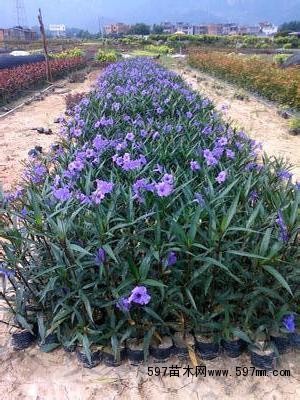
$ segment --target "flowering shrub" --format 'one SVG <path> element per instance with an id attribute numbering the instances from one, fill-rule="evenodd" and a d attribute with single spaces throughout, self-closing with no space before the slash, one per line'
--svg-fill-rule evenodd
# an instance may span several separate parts
<path id="1" fill-rule="evenodd" d="M 50 56 L 57 59 L 74 58 L 82 57 L 84 56 L 84 52 L 80 48 L 76 48 L 76 47 L 72 49 L 69 49 L 60 53 L 53 54 Z"/>
<path id="2" fill-rule="evenodd" d="M 295 108 L 300 110 L 300 72 L 297 67 L 285 69 L 284 70 L 264 60 L 242 57 L 237 55 L 227 54 L 220 52 L 197 52 L 190 55 L 190 62 L 192 66 L 197 67 L 206 72 L 213 72 L 219 77 L 238 84 L 245 88 L 258 93 L 269 99 Z"/>
<path id="3" fill-rule="evenodd" d="M 103 50 L 99 49 L 95 57 L 96 61 L 98 61 L 102 63 L 109 63 L 117 61 L 118 56 L 117 53 L 113 50 Z"/>
<path id="4" fill-rule="evenodd" d="M 55 332 L 59 343 L 69 346 L 75 343 L 82 344 L 88 355 L 91 345 L 110 345 L 115 352 L 127 338 L 143 338 L 145 352 L 153 335 L 171 335 L 175 332 L 204 331 L 219 338 L 228 333 L 254 339 L 257 332 L 269 332 L 274 325 L 284 329 L 283 318 L 295 314 L 299 305 L 299 185 L 294 185 L 283 161 L 264 158 L 258 163 L 259 144 L 223 123 L 210 101 L 190 90 L 179 76 L 145 59 L 134 59 L 110 65 L 100 78 L 93 93 L 74 108 L 73 117 L 62 121 L 61 141 L 55 145 L 47 156 L 37 155 L 29 161 L 22 186 L 3 198 L 1 235 L 5 265 L 1 272 L 11 283 L 13 293 L 7 292 L 6 299 L 21 326 L 28 329 L 38 325 L 41 338 Z"/>
<path id="5" fill-rule="evenodd" d="M 46 81 L 46 62 L 39 62 L 37 63 L 24 65 L 11 69 L 4 69 L 0 70 L 0 102 L 8 99 L 20 91 Z M 60 77 L 71 71 L 85 66 L 85 60 L 80 57 L 74 58 L 50 60 L 50 65 L 53 78 L 54 77 Z"/>

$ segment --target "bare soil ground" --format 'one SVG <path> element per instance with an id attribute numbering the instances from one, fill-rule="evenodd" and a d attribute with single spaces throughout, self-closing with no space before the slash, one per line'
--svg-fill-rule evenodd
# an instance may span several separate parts
<path id="1" fill-rule="evenodd" d="M 9 335 L 5 326 L 0 326 L 0 386 L 1 400 L 115 400 L 119 399 L 128 400 L 196 400 L 295 400 L 300 398 L 300 352 L 287 354 L 283 358 L 278 370 L 289 370 L 292 377 L 276 376 L 255 376 L 251 376 L 252 372 L 248 356 L 244 355 L 236 359 L 230 359 L 224 356 L 212 361 L 205 361 L 206 368 L 211 370 L 222 369 L 228 369 L 228 377 L 194 376 L 187 376 L 186 371 L 187 363 L 174 358 L 163 364 L 150 361 L 148 365 L 134 366 L 127 363 L 117 368 L 111 368 L 101 365 L 91 370 L 83 368 L 78 362 L 75 354 L 69 354 L 60 349 L 47 354 L 41 352 L 37 346 L 23 351 L 13 351 L 9 345 Z M 148 366 L 159 367 L 163 375 L 164 367 L 181 366 L 179 377 L 161 376 L 148 376 Z M 236 366 L 249 368 L 248 376 L 236 376 Z"/>
<path id="2" fill-rule="evenodd" d="M 54 92 L 51 92 L 40 101 L 34 101 L 30 104 L 24 106 L 13 113 L 3 118 L 0 118 L 0 184 L 5 190 L 9 190 L 19 179 L 23 169 L 22 160 L 28 159 L 28 151 L 37 145 L 43 147 L 46 151 L 52 143 L 57 139 L 57 135 L 59 128 L 59 124 L 55 124 L 54 120 L 65 112 L 65 98 L 67 94 L 73 94 L 81 92 L 88 92 L 99 74 L 99 69 L 89 73 L 86 80 L 82 83 L 69 83 L 65 81 L 56 82 L 57 87 Z M 31 128 L 38 128 L 40 127 L 47 128 L 52 130 L 54 134 L 50 135 L 40 134 Z"/>
<path id="3" fill-rule="evenodd" d="M 183 376 L 184 370 L 180 369 L 180 377 L 148 377 L 147 366 L 134 366 L 125 364 L 118 368 L 99 366 L 92 370 L 84 369 L 78 362 L 74 354 L 67 354 L 61 349 L 49 354 L 42 353 L 37 345 L 25 351 L 15 352 L 10 346 L 10 337 L 8 327 L 0 323 L 0 400 L 111 400 L 115 399 L 134 400 L 178 400 L 242 400 L 295 400 L 300 398 L 300 352 L 293 352 L 283 356 L 278 369 L 290 370 L 291 377 L 277 376 L 251 376 L 252 372 L 249 368 L 249 375 L 237 377 L 234 370 L 237 366 L 250 368 L 250 359 L 246 354 L 236 359 L 230 359 L 224 356 L 212 361 L 205 362 L 208 369 L 229 369 L 228 377 L 191 377 Z M 254 138 L 263 141 L 265 150 L 270 154 L 287 155 L 296 166 L 293 172 L 300 177 L 300 138 L 290 136 L 287 132 L 287 123 L 277 116 L 275 106 L 269 106 L 250 96 L 248 103 L 232 99 L 235 90 L 231 86 L 202 74 L 185 69 L 184 78 L 220 106 L 227 102 L 230 106 L 226 116 L 241 126 Z M 54 119 L 63 113 L 65 108 L 64 98 L 65 94 L 58 91 L 39 102 L 34 102 L 0 121 L 0 180 L 8 190 L 19 177 L 22 169 L 21 160 L 26 158 L 28 150 L 36 145 L 40 145 L 46 148 L 55 140 L 56 136 L 40 135 L 30 128 L 42 126 L 57 132 L 58 126 L 53 123 Z M 96 78 L 97 72 L 93 72 L 83 84 L 67 84 L 65 88 L 75 92 L 88 91 L 91 84 Z M 182 365 L 178 360 L 172 359 L 167 365 Z M 151 360 L 148 365 L 162 367 L 166 364 L 154 364 Z M 8 318 L 7 314 L 0 313 L 0 319 Z M 199 83 L 198 77 L 205 79 Z M 216 85 L 223 86 L 217 89 Z"/>
<path id="4" fill-rule="evenodd" d="M 278 107 L 246 92 L 242 91 L 248 99 L 242 100 L 235 99 L 235 95 L 241 91 L 236 86 L 235 86 L 191 68 L 184 65 L 179 68 L 177 64 L 173 64 L 172 68 L 181 75 L 194 90 L 198 90 L 205 96 L 212 100 L 219 110 L 225 105 L 224 118 L 231 121 L 232 125 L 239 129 L 243 129 L 250 137 L 262 143 L 264 151 L 270 156 L 280 156 L 288 160 L 293 166 L 291 171 L 294 175 L 294 180 L 300 180 L 300 135 L 294 136 L 289 133 L 288 121 L 278 115 Z"/>

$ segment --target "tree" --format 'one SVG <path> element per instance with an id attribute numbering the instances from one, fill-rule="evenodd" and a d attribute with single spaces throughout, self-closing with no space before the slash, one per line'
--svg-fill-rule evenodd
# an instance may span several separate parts
<path id="1" fill-rule="evenodd" d="M 130 32 L 131 34 L 140 35 L 149 35 L 150 33 L 150 26 L 143 23 L 137 23 L 131 27 Z"/>
<path id="2" fill-rule="evenodd" d="M 279 29 L 280 32 L 300 32 L 300 20 L 298 21 L 292 21 L 282 24 Z"/>
<path id="3" fill-rule="evenodd" d="M 163 34 L 163 27 L 160 25 L 158 25 L 154 24 L 152 29 L 152 33 L 155 34 Z"/>

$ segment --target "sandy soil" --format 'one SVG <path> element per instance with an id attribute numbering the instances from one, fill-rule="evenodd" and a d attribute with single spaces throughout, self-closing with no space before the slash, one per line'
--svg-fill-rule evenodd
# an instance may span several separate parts
<path id="1" fill-rule="evenodd" d="M 9 190 L 18 180 L 23 169 L 22 160 L 26 160 L 28 156 L 28 151 L 37 145 L 42 146 L 46 151 L 57 138 L 56 134 L 59 128 L 59 124 L 55 124 L 54 120 L 63 114 L 65 109 L 65 96 L 70 93 L 88 92 L 100 71 L 98 70 L 89 73 L 86 80 L 82 83 L 69 83 L 66 81 L 61 81 L 57 83 L 58 86 L 54 92 L 50 93 L 41 101 L 34 101 L 30 104 L 25 106 L 4 118 L 0 118 L 0 183 L 5 190 Z M 40 134 L 31 128 L 40 128 L 38 127 L 51 128 L 54 134 L 49 135 Z"/>
<path id="2" fill-rule="evenodd" d="M 193 69 L 184 66 L 180 68 L 173 66 L 173 69 L 181 75 L 194 89 L 199 91 L 212 100 L 219 109 L 224 105 L 228 108 L 224 112 L 224 118 L 232 122 L 232 125 L 244 130 L 252 138 L 263 144 L 263 149 L 269 156 L 274 155 L 286 158 L 293 166 L 291 171 L 294 175 L 295 180 L 300 180 L 300 136 L 294 136 L 289 133 L 288 121 L 284 119 L 277 114 L 278 108 L 274 105 L 245 92 L 248 98 L 247 100 L 238 100 L 233 97 L 239 91 L 236 87 L 225 82 Z"/>

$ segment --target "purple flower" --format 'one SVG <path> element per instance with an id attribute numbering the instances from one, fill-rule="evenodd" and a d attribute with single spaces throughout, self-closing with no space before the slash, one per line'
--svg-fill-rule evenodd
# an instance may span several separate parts
<path id="1" fill-rule="evenodd" d="M 106 258 L 106 253 L 104 249 L 102 248 L 100 248 L 96 251 L 95 262 L 97 265 L 101 265 L 105 262 Z"/>
<path id="2" fill-rule="evenodd" d="M 151 297 L 147 292 L 147 288 L 143 286 L 138 286 L 133 289 L 129 298 L 128 299 L 129 303 L 134 303 L 142 305 L 145 305 L 149 303 L 151 299 Z"/>
<path id="3" fill-rule="evenodd" d="M 120 311 L 124 312 L 128 312 L 130 310 L 131 306 L 131 304 L 127 298 L 123 297 L 119 299 L 116 305 L 116 306 Z"/>
<path id="4" fill-rule="evenodd" d="M 133 140 L 134 142 L 135 137 L 133 133 L 131 131 L 129 134 L 128 132 L 125 138 L 127 139 L 127 140 L 132 142 Z"/>
<path id="5" fill-rule="evenodd" d="M 79 172 L 83 170 L 84 168 L 84 164 L 80 159 L 76 159 L 76 160 L 70 163 L 68 167 L 68 170 L 71 172 Z"/>
<path id="6" fill-rule="evenodd" d="M 290 240 L 289 239 L 288 229 L 286 225 L 283 217 L 282 210 L 279 210 L 278 213 L 278 218 L 276 219 L 276 223 L 278 224 L 280 232 L 279 235 L 280 240 L 286 243 Z"/>
<path id="7" fill-rule="evenodd" d="M 173 251 L 172 251 L 168 253 L 167 258 L 165 264 L 168 267 L 170 267 L 176 264 L 177 262 L 177 256 L 175 252 Z"/>
<path id="8" fill-rule="evenodd" d="M 189 119 L 191 119 L 193 117 L 193 113 L 189 111 L 186 113 L 186 117 Z"/>
<path id="9" fill-rule="evenodd" d="M 164 183 L 165 182 L 171 184 L 173 184 L 174 180 L 174 178 L 172 174 L 165 174 L 162 179 Z"/>
<path id="10" fill-rule="evenodd" d="M 170 184 L 166 182 L 161 182 L 156 184 L 155 183 L 155 188 L 157 193 L 159 197 L 166 197 L 170 195 L 173 191 L 173 186 Z"/>
<path id="11" fill-rule="evenodd" d="M 6 278 L 11 278 L 9 277 L 15 276 L 15 271 L 11 271 L 3 268 L 2 267 L 7 264 L 3 263 L 0 263 L 1 268 L 0 269 L 0 275 Z"/>
<path id="12" fill-rule="evenodd" d="M 218 160 L 214 157 L 212 153 L 209 149 L 205 149 L 203 152 L 203 155 L 205 159 L 208 166 L 215 166 L 218 162 Z"/>
<path id="13" fill-rule="evenodd" d="M 296 328 L 295 320 L 295 316 L 292 314 L 289 315 L 285 317 L 284 318 L 282 322 L 283 322 L 283 324 L 288 331 L 288 332 L 293 333 L 295 332 Z"/>
<path id="14" fill-rule="evenodd" d="M 232 159 L 236 158 L 235 157 L 235 152 L 230 149 L 226 149 L 226 154 L 227 158 Z"/>
<path id="15" fill-rule="evenodd" d="M 253 190 L 255 191 L 252 191 L 249 195 L 249 200 L 252 204 L 252 205 L 256 204 L 259 199 L 259 195 L 257 191 Z"/>
<path id="16" fill-rule="evenodd" d="M 155 132 L 152 137 L 155 141 L 156 140 L 160 138 L 160 136 L 159 132 Z"/>
<path id="17" fill-rule="evenodd" d="M 192 171 L 197 171 L 201 169 L 201 168 L 198 162 L 193 160 L 190 162 L 190 167 Z"/>
<path id="18" fill-rule="evenodd" d="M 220 184 L 225 182 L 227 178 L 228 174 L 227 175 L 227 171 L 221 171 L 218 175 L 216 179 L 216 181 Z"/>
<path id="19" fill-rule="evenodd" d="M 109 182 L 101 180 L 96 180 L 97 186 L 97 190 L 101 191 L 104 195 L 112 192 L 114 187 L 114 184 L 111 182 Z"/>
<path id="20" fill-rule="evenodd" d="M 158 112 L 156 113 L 160 115 L 163 114 L 164 111 L 160 106 L 159 108 L 157 108 L 156 112 Z"/>
<path id="21" fill-rule="evenodd" d="M 280 170 L 277 174 L 278 177 L 282 180 L 289 180 L 293 175 L 293 174 L 286 170 Z"/>
<path id="22" fill-rule="evenodd" d="M 64 188 L 54 189 L 52 193 L 53 193 L 54 197 L 58 200 L 62 202 L 64 202 L 70 199 L 71 198 L 71 194 L 69 188 L 65 187 Z"/>
<path id="23" fill-rule="evenodd" d="M 217 146 L 223 147 L 227 145 L 228 144 L 228 140 L 227 138 L 223 136 L 224 137 L 219 138 L 217 141 Z"/>
<path id="24" fill-rule="evenodd" d="M 203 196 L 199 193 L 195 193 L 195 197 L 194 201 L 200 205 L 202 207 L 206 206 L 205 205 L 205 202 Z"/>

